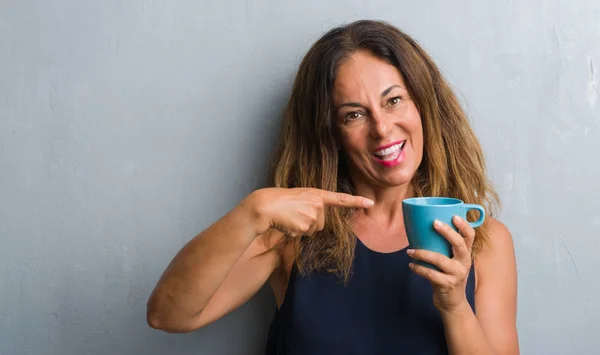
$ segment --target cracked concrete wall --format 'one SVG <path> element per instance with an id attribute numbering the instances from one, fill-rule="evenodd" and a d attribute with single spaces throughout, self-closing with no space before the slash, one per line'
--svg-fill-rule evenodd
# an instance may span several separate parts
<path id="1" fill-rule="evenodd" d="M 318 35 L 335 24 L 361 18 L 384 18 L 411 33 L 430 51 L 464 101 L 487 153 L 490 173 L 504 200 L 501 218 L 513 232 L 519 265 L 519 328 L 523 354 L 592 354 L 600 347 L 600 284 L 599 280 L 600 218 L 600 105 L 598 95 L 600 56 L 600 4 L 597 0 L 561 1 L 453 1 L 406 2 L 375 0 L 285 2 L 260 0 L 232 1 L 77 1 L 3 0 L 0 9 L 0 354 L 261 354 L 274 303 L 267 288 L 240 310 L 203 330 L 185 335 L 166 335 L 147 328 L 144 317 L 146 299 L 163 268 L 186 241 L 232 207 L 241 197 L 262 184 L 280 113 L 299 60 Z"/>

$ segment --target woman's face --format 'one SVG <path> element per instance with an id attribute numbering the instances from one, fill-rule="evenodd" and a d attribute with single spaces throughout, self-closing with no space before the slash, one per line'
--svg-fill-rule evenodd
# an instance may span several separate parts
<path id="1" fill-rule="evenodd" d="M 414 103 L 411 99 L 403 79 L 397 68 L 366 52 L 357 52 L 341 64 L 338 70 L 333 92 L 334 118 L 337 124 L 340 143 L 349 165 L 354 185 L 366 184 L 371 186 L 388 187 L 399 186 L 410 182 L 421 162 L 423 151 L 423 132 L 420 116 Z"/>

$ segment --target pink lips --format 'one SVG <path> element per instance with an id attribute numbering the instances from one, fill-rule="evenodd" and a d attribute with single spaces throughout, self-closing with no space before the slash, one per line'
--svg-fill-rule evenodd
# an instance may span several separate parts
<path id="1" fill-rule="evenodd" d="M 376 152 L 393 146 L 399 144 L 403 142 L 403 140 L 401 140 L 399 141 L 394 142 L 384 145 L 380 146 L 374 149 L 373 152 Z"/>

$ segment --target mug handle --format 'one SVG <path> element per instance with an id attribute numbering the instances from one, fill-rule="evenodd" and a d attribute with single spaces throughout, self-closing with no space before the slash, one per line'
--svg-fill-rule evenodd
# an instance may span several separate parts
<path id="1" fill-rule="evenodd" d="M 466 204 L 464 205 L 465 211 L 465 216 L 469 211 L 474 209 L 479 211 L 480 214 L 479 219 L 473 222 L 467 222 L 472 226 L 470 227 L 476 228 L 482 225 L 485 219 L 485 211 L 483 207 L 479 205 L 475 204 Z"/>

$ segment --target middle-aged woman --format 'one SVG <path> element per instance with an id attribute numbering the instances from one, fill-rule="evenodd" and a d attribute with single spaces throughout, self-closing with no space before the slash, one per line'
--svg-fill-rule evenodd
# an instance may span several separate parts
<path id="1" fill-rule="evenodd" d="M 252 192 L 233 209 L 185 245 L 164 272 L 148 302 L 148 322 L 152 327 L 170 332 L 188 332 L 209 324 L 247 302 L 269 280 L 277 302 L 277 310 L 269 331 L 266 354 L 517 354 L 519 350 L 516 326 L 516 267 L 512 238 L 507 228 L 491 215 L 499 199 L 486 176 L 482 149 L 455 95 L 429 56 L 412 38 L 385 22 L 362 20 L 330 30 L 313 45 L 301 63 L 284 115 L 281 135 L 269 175 L 271 187 Z M 488 217 L 483 225 L 475 230 L 459 216 L 452 219 L 459 232 L 442 223 L 432 226 L 452 244 L 453 258 L 427 251 L 409 249 L 402 211 L 403 199 L 418 196 L 447 196 L 486 206 Z M 418 259 L 437 266 L 437 270 L 414 263 Z"/>

